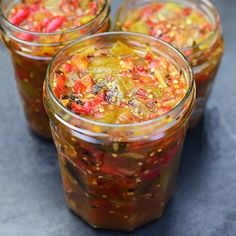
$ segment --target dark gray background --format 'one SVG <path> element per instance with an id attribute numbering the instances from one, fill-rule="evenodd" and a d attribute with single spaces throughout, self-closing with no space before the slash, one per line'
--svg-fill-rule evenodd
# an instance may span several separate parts
<path id="1" fill-rule="evenodd" d="M 144 235 L 161 236 L 236 236 L 236 59 L 236 1 L 230 0 L 215 0 L 214 2 L 220 10 L 223 22 L 226 48 L 223 61 L 204 119 L 198 128 L 188 136 L 185 144 L 178 182 L 177 189 L 162 219 L 143 227 L 131 234 L 138 236 Z M 0 45 L 0 167 L 0 236 L 91 236 L 126 235 L 125 233 L 96 230 L 92 229 L 69 211 L 65 206 L 55 149 L 52 144 L 37 138 L 29 132 L 22 112 L 9 58 L 7 51 Z M 121 1 L 112 0 L 113 11 Z"/>

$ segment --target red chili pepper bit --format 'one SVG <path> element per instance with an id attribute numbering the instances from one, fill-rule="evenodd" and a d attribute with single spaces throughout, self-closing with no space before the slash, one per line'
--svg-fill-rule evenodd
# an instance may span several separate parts
<path id="1" fill-rule="evenodd" d="M 164 6 L 164 4 L 162 3 L 157 3 L 155 6 L 155 11 L 160 11 Z"/>
<path id="2" fill-rule="evenodd" d="M 105 91 L 100 92 L 98 95 L 97 95 L 95 100 L 97 103 L 98 104 L 99 104 L 105 101 L 106 94 Z"/>
<path id="3" fill-rule="evenodd" d="M 110 165 L 109 165 L 105 162 L 104 162 L 101 168 L 101 172 L 104 174 L 113 175 L 115 175 L 116 171 L 116 169 Z"/>
<path id="4" fill-rule="evenodd" d="M 140 88 L 139 88 L 136 93 L 139 98 L 143 99 L 147 98 L 147 93 L 144 89 Z"/>
<path id="5" fill-rule="evenodd" d="M 55 95 L 59 100 L 61 96 L 61 94 L 57 87 L 55 87 L 53 91 Z"/>
<path id="6" fill-rule="evenodd" d="M 173 41 L 173 37 L 172 39 L 171 37 L 167 35 L 163 35 L 161 38 L 162 40 L 168 43 L 171 43 Z"/>
<path id="7" fill-rule="evenodd" d="M 74 102 L 72 102 L 71 105 L 71 109 L 74 113 L 81 114 L 88 114 L 88 112 L 86 108 L 85 107 Z"/>
<path id="8" fill-rule="evenodd" d="M 29 9 L 27 8 L 23 8 L 19 9 L 16 13 L 10 20 L 11 23 L 17 26 L 18 26 L 24 21 L 27 19 L 30 13 Z"/>
<path id="9" fill-rule="evenodd" d="M 145 20 L 146 19 L 148 18 L 155 12 L 160 11 L 163 7 L 164 5 L 162 3 L 159 3 L 155 4 L 156 5 L 149 7 L 151 6 L 144 7 L 141 13 L 141 14 Z"/>
<path id="10" fill-rule="evenodd" d="M 96 11 L 97 13 L 98 6 L 96 2 L 91 2 L 89 5 L 89 7 L 95 15 Z"/>
<path id="11" fill-rule="evenodd" d="M 146 60 L 151 61 L 153 60 L 153 54 L 150 52 L 148 52 L 145 57 Z"/>
<path id="12" fill-rule="evenodd" d="M 20 40 L 28 41 L 32 42 L 34 39 L 34 38 L 31 34 L 23 33 L 19 33 L 18 35 L 17 33 L 17 38 L 22 39 Z"/>
<path id="13" fill-rule="evenodd" d="M 187 57 L 191 55 L 193 53 L 193 49 L 189 49 L 187 50 L 186 50 L 183 52 L 186 57 L 187 55 Z"/>
<path id="14" fill-rule="evenodd" d="M 57 17 L 52 20 L 47 24 L 46 31 L 47 33 L 54 32 L 60 28 L 64 22 L 65 21 L 65 17 L 63 16 L 59 16 Z"/>
<path id="15" fill-rule="evenodd" d="M 65 13 L 71 13 L 69 12 L 73 11 L 78 8 L 78 0 L 69 0 L 71 1 L 66 0 L 62 0 L 59 7 L 60 7 L 61 10 Z"/>
<path id="16" fill-rule="evenodd" d="M 72 103 L 71 106 L 72 111 L 76 113 L 89 115 L 90 113 L 91 115 L 96 113 L 96 105 L 93 101 L 89 101 L 89 102 L 84 103 L 84 105 L 80 105 L 76 103 Z"/>
<path id="17" fill-rule="evenodd" d="M 73 68 L 73 65 L 69 64 L 71 63 L 66 63 L 64 64 L 63 65 L 62 70 L 66 73 L 72 72 Z"/>
<path id="18" fill-rule="evenodd" d="M 157 24 L 150 19 L 149 18 L 146 22 L 149 27 L 149 34 L 153 35 L 151 34 L 154 34 L 152 32 L 154 29 L 156 25 Z"/>
<path id="19" fill-rule="evenodd" d="M 170 106 L 165 106 L 167 107 L 163 107 L 159 109 L 160 116 L 161 115 L 163 115 L 171 111 L 172 109 L 172 107 Z"/>
<path id="20" fill-rule="evenodd" d="M 210 31 L 212 31 L 212 27 L 211 24 L 207 23 L 208 24 L 203 25 L 201 30 L 200 30 L 202 34 L 207 33 Z"/>
<path id="21" fill-rule="evenodd" d="M 152 83 L 152 82 L 151 78 L 150 78 L 146 76 L 139 76 L 138 79 L 139 82 L 143 84 L 148 84 Z"/>
<path id="22" fill-rule="evenodd" d="M 81 81 L 76 81 L 73 88 L 75 93 L 78 93 L 76 94 L 86 91 L 86 87 L 84 85 Z"/>
<path id="23" fill-rule="evenodd" d="M 74 9 L 78 8 L 78 0 L 70 0 L 71 5 L 75 8 Z"/>
<path id="24" fill-rule="evenodd" d="M 153 11 L 152 7 L 148 6 L 144 7 L 143 6 L 142 14 L 140 15 L 144 16 L 144 19 L 147 15 L 147 17 L 151 15 Z"/>
<path id="25" fill-rule="evenodd" d="M 141 73 L 143 73 L 145 70 L 143 66 L 140 65 L 136 67 L 136 70 Z"/>
<path id="26" fill-rule="evenodd" d="M 44 19 L 42 23 L 43 26 L 45 27 L 49 24 L 50 20 L 48 17 Z"/>
<path id="27" fill-rule="evenodd" d="M 64 75 L 57 74 L 56 77 L 57 84 L 54 90 L 54 92 L 58 99 L 59 98 L 60 98 L 63 93 L 64 95 L 67 90 L 66 85 L 65 87 L 66 79 Z"/>
<path id="28" fill-rule="evenodd" d="M 170 150 L 166 151 L 168 152 L 163 156 L 161 160 L 162 160 L 161 163 L 165 165 L 170 163 L 174 158 L 176 158 L 177 155 L 180 149 L 180 146 L 176 144 L 174 147 L 170 147 Z"/>
<path id="29" fill-rule="evenodd" d="M 150 113 L 149 115 L 149 119 L 155 119 L 159 117 L 159 114 L 155 113 Z"/>
<path id="30" fill-rule="evenodd" d="M 97 106 L 97 105 L 95 101 L 88 101 L 90 102 L 86 102 L 84 105 L 84 107 L 88 113 L 89 114 L 94 114 L 95 110 L 95 109 Z"/>
<path id="31" fill-rule="evenodd" d="M 29 6 L 31 12 L 34 11 L 32 12 L 37 12 L 39 10 L 40 6 L 40 4 L 38 3 L 36 3 Z"/>
<path id="32" fill-rule="evenodd" d="M 192 9 L 189 7 L 185 7 L 183 10 L 183 14 L 184 16 L 188 16 L 192 13 Z"/>
<path id="33" fill-rule="evenodd" d="M 142 175 L 141 173 L 141 179 L 144 180 L 148 181 L 156 179 L 160 174 L 161 172 L 160 166 L 159 168 L 156 168 L 144 171 Z"/>

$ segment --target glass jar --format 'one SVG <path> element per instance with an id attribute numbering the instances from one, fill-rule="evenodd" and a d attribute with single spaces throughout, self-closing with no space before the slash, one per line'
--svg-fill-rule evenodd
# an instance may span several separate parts
<path id="1" fill-rule="evenodd" d="M 90 225 L 97 228 L 112 229 L 130 231 L 144 224 L 160 217 L 174 189 L 182 148 L 191 113 L 195 104 L 195 86 L 191 70 L 182 54 L 168 44 L 152 37 L 134 33 L 122 32 L 114 32 L 90 36 L 71 44 L 62 50 L 54 59 L 49 67 L 44 88 L 44 103 L 49 116 L 53 136 L 58 152 L 66 200 L 69 207 Z M 72 56 L 78 49 L 82 51 L 85 46 L 94 45 L 100 49 L 106 48 L 118 41 L 124 42 L 131 47 L 135 47 L 142 52 L 147 52 L 147 43 L 149 48 L 174 63 L 178 69 L 182 70 L 187 82 L 188 88 L 186 96 L 173 110 L 157 119 L 139 123 L 129 124 L 109 124 L 87 119 L 75 114 L 62 105 L 52 91 L 54 74 L 66 58 Z"/>
<path id="2" fill-rule="evenodd" d="M 213 28 L 212 33 L 205 41 L 199 44 L 195 44 L 191 47 L 185 48 L 179 48 L 182 52 L 187 58 L 193 70 L 196 83 L 197 93 L 197 99 L 196 106 L 194 110 L 193 114 L 190 120 L 190 127 L 192 128 L 196 126 L 199 122 L 204 112 L 210 93 L 211 93 L 214 81 L 216 75 L 220 64 L 224 49 L 224 39 L 223 41 L 221 22 L 219 14 L 217 10 L 212 3 L 208 0 L 164 0 L 160 1 L 156 0 L 155 1 L 147 0 L 125 0 L 120 7 L 118 12 L 116 18 L 115 30 L 125 30 L 123 25 L 128 16 L 132 13 L 139 9 L 154 3 L 177 3 L 200 11 L 203 15 L 209 21 Z M 137 30 L 138 33 L 143 33 L 138 30 Z"/>
<path id="3" fill-rule="evenodd" d="M 81 37 L 99 32 L 104 32 L 110 30 L 110 4 L 109 0 L 104 0 L 102 9 L 96 17 L 91 21 L 83 26 L 61 32 L 53 33 L 47 33 L 31 32 L 15 26 L 10 23 L 7 19 L 7 16 L 13 4 L 21 1 L 13 0 L 2 0 L 0 4 L 0 22 L 2 30 L 2 37 L 5 44 L 10 51 L 15 73 L 18 89 L 22 99 L 25 113 L 28 121 L 29 127 L 35 132 L 42 137 L 51 138 L 51 133 L 47 114 L 44 108 L 42 96 L 43 84 L 45 78 L 48 65 L 54 55 L 63 47 L 72 41 Z"/>

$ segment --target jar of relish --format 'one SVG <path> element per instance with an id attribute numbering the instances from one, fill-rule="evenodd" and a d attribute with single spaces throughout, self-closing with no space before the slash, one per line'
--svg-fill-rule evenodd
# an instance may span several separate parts
<path id="1" fill-rule="evenodd" d="M 161 39 L 171 44 L 179 49 L 187 58 L 192 67 L 196 83 L 197 93 L 197 101 L 195 109 L 191 118 L 190 125 L 192 128 L 196 126 L 203 114 L 214 83 L 214 80 L 220 64 L 224 49 L 224 44 L 219 13 L 212 3 L 208 0 L 167 0 L 161 1 L 157 0 L 153 1 L 147 0 L 125 0 L 121 6 L 117 14 L 115 30 L 131 31 L 150 35 Z"/>
<path id="2" fill-rule="evenodd" d="M 99 32 L 104 32 L 109 30 L 110 26 L 110 4 L 108 0 L 85 0 L 81 1 L 75 0 L 70 1 L 64 0 L 17 0 L 2 0 L 0 4 L 0 21 L 2 32 L 2 37 L 4 42 L 11 54 L 13 66 L 15 71 L 15 75 L 18 87 L 22 100 L 29 126 L 33 131 L 42 136 L 47 138 L 51 138 L 51 133 L 47 114 L 43 106 L 42 93 L 43 84 L 46 74 L 47 67 L 53 56 L 63 47 L 75 39 Z"/>
<path id="3" fill-rule="evenodd" d="M 49 67 L 44 88 L 44 103 L 49 116 L 53 136 L 58 152 L 67 206 L 93 227 L 100 228 L 130 231 L 161 216 L 173 191 L 177 175 L 181 152 L 190 116 L 195 105 L 195 85 L 190 67 L 182 54 L 170 45 L 152 37 L 136 33 L 122 32 L 112 32 L 90 36 L 69 45 L 60 51 L 54 59 Z"/>

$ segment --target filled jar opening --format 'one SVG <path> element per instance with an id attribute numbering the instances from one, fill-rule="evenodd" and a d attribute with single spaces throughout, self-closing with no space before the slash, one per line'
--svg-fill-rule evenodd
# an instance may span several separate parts
<path id="1" fill-rule="evenodd" d="M 53 80 L 53 90 L 55 95 L 66 108 L 79 115 L 87 118 L 105 123 L 122 124 L 135 123 L 155 119 L 167 113 L 177 106 L 181 100 L 185 97 L 188 87 L 185 76 L 179 68 L 161 54 L 155 53 L 147 47 L 146 52 L 137 50 L 124 42 L 118 41 L 105 48 L 96 48 L 96 46 L 89 46 L 79 50 L 63 60 L 55 72 Z"/>

